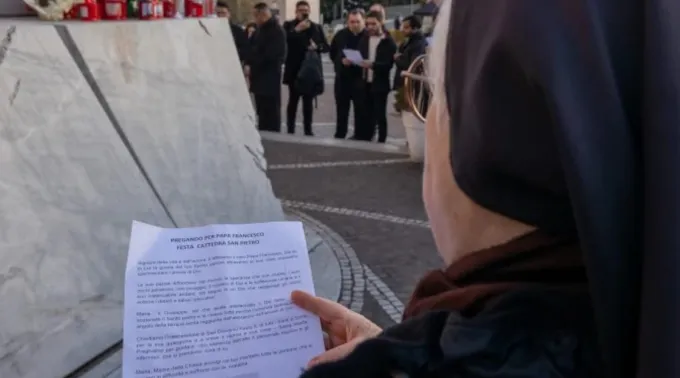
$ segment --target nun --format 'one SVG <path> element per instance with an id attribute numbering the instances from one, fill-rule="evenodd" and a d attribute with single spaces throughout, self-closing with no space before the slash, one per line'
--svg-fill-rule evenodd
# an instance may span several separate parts
<path id="1" fill-rule="evenodd" d="M 650 378 L 680 377 L 680 173 L 680 3 L 676 0 L 445 0 L 440 9 L 429 59 L 433 98 L 427 117 L 423 196 L 437 248 L 446 266 L 423 277 L 415 289 L 400 323 L 385 330 L 336 303 L 300 292 L 292 293 L 292 302 L 318 316 L 327 335 L 327 351 L 312 360 L 302 378 L 352 377 L 467 378 L 627 377 Z"/>

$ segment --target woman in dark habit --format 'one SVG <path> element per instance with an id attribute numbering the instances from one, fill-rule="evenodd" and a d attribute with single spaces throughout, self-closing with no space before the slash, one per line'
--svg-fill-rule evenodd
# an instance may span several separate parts
<path id="1" fill-rule="evenodd" d="M 446 0 L 441 7 L 430 57 L 433 100 L 426 121 L 427 142 L 423 195 L 436 244 L 447 268 L 427 274 L 415 289 L 401 323 L 383 330 L 365 318 L 337 304 L 299 292 L 292 293 L 293 303 L 318 315 L 328 336 L 327 351 L 312 361 L 303 378 L 459 377 L 464 378 L 632 377 L 645 378 L 680 377 L 680 107 L 680 0 Z"/>

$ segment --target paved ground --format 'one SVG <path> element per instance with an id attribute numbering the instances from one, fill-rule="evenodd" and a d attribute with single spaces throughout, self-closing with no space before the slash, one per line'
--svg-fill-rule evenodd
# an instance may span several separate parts
<path id="1" fill-rule="evenodd" d="M 361 311 L 380 325 L 387 326 L 398 320 L 401 311 L 419 277 L 428 270 L 439 267 L 441 262 L 437 255 L 421 200 L 421 187 L 422 165 L 410 162 L 405 155 L 374 151 L 357 150 L 353 148 L 321 146 L 297 143 L 294 139 L 286 142 L 268 140 L 267 135 L 263 141 L 269 167 L 268 173 L 276 194 L 282 201 L 285 208 L 303 212 L 334 231 L 353 250 L 362 267 L 361 276 L 364 282 Z"/>
<path id="2" fill-rule="evenodd" d="M 351 289 L 362 291 L 353 300 L 351 308 L 357 309 L 383 327 L 399 320 L 401 311 L 419 277 L 428 270 L 440 267 L 441 262 L 436 252 L 421 199 L 422 165 L 410 161 L 405 153 L 405 140 L 404 129 L 400 119 L 392 110 L 392 97 L 388 106 L 389 146 L 382 147 L 373 143 L 351 142 L 338 142 L 332 139 L 335 126 L 334 82 L 332 66 L 326 61 L 324 67 L 327 91 L 319 98 L 314 117 L 316 138 L 302 137 L 302 126 L 298 125 L 296 138 L 263 133 L 263 143 L 268 165 L 268 171 L 274 190 L 286 209 L 305 214 L 334 232 L 358 259 L 361 269 L 351 282 L 343 280 L 343 290 Z M 287 100 L 287 88 L 283 87 L 282 115 L 284 120 Z M 298 109 L 298 123 L 302 121 L 301 109 Z"/>

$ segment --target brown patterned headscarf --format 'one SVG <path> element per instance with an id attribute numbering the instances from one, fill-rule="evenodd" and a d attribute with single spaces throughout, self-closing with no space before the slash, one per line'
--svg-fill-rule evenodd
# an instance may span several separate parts
<path id="1" fill-rule="evenodd" d="M 587 280 L 579 246 L 576 241 L 551 237 L 537 231 L 501 245 L 467 255 L 444 270 L 438 270 L 428 273 L 417 286 L 405 310 L 404 319 L 432 310 L 447 310 L 460 312 L 466 316 L 471 316 L 482 309 L 487 301 L 500 294 L 513 290 L 540 286 L 587 294 Z"/>

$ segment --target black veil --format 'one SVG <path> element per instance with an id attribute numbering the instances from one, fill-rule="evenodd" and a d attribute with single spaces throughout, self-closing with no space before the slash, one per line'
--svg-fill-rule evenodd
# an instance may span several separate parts
<path id="1" fill-rule="evenodd" d="M 454 0 L 447 43 L 446 90 L 451 123 L 451 161 L 458 186 L 482 206 L 560 236 L 579 237 L 590 283 L 601 354 L 609 378 L 634 377 L 637 368 L 638 378 L 680 377 L 680 208 L 680 0 Z"/>
<path id="2" fill-rule="evenodd" d="M 644 120 L 642 128 L 644 172 L 644 216 L 643 271 L 639 347 L 638 377 L 680 377 L 680 61 L 680 3 L 676 0 L 646 0 L 645 4 L 644 97 Z"/>

